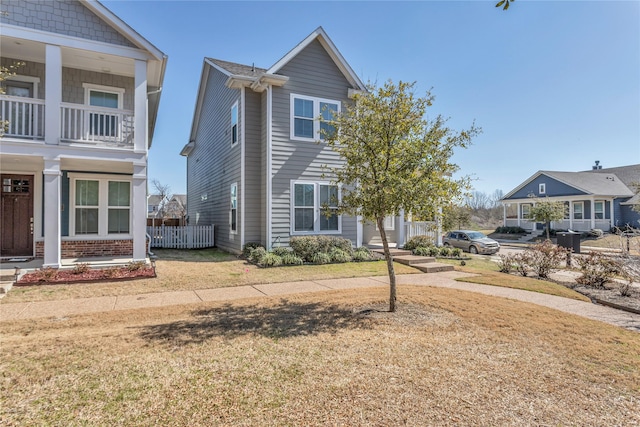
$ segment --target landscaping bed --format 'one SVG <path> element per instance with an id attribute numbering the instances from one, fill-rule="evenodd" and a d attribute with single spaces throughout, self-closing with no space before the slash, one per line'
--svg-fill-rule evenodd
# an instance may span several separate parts
<path id="1" fill-rule="evenodd" d="M 45 268 L 29 273 L 25 274 L 16 282 L 14 286 L 27 286 L 43 284 L 95 283 L 93 282 L 116 281 L 120 281 L 138 279 L 146 279 L 156 277 L 156 273 L 154 268 L 143 263 L 131 263 L 125 266 L 104 268 L 97 269 L 89 268 L 87 264 L 78 264 L 74 269 L 61 269 Z"/>

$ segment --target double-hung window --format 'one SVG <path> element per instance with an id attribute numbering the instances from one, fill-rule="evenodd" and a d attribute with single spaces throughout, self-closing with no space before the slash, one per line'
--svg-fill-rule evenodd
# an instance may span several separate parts
<path id="1" fill-rule="evenodd" d="M 291 128 L 290 137 L 294 140 L 312 141 L 324 139 L 324 132 L 329 134 L 334 131 L 334 127 L 324 121 L 320 121 L 320 116 L 324 120 L 331 120 L 334 116 L 334 114 L 340 111 L 341 103 L 338 101 L 293 94 L 291 94 Z"/>
<path id="2" fill-rule="evenodd" d="M 575 202 L 573 205 L 573 219 L 576 220 L 582 220 L 584 217 L 583 212 L 584 214 L 584 206 L 583 202 Z"/>
<path id="3" fill-rule="evenodd" d="M 530 211 L 531 209 L 531 204 L 522 204 L 521 207 L 521 218 L 526 220 L 530 219 L 531 215 Z"/>
<path id="4" fill-rule="evenodd" d="M 131 227 L 131 181 L 115 177 L 108 177 L 88 176 L 76 174 L 69 174 L 71 179 L 72 203 L 70 219 L 70 235 L 89 235 L 104 236 L 118 234 L 129 234 Z"/>
<path id="5" fill-rule="evenodd" d="M 307 233 L 312 234 L 333 233 L 337 233 L 341 232 L 341 217 L 338 213 L 338 204 L 340 196 L 339 187 L 327 183 L 315 182 L 292 182 L 291 217 L 291 230 L 292 234 L 300 234 Z"/>
<path id="6" fill-rule="evenodd" d="M 597 219 L 604 219 L 604 201 L 595 201 L 594 204 L 594 218 Z"/>
<path id="7" fill-rule="evenodd" d="M 232 232 L 237 232 L 237 183 L 233 183 L 230 188 L 230 228 Z"/>
<path id="8" fill-rule="evenodd" d="M 231 141 L 232 145 L 236 143 L 238 140 L 238 102 L 234 103 L 231 109 Z"/>

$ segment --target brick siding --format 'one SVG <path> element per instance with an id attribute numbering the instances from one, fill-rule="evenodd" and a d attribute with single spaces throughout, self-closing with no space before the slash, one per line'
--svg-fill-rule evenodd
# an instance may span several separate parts
<path id="1" fill-rule="evenodd" d="M 61 258 L 105 257 L 129 257 L 133 256 L 133 240 L 98 240 L 94 241 L 61 241 Z M 36 242 L 36 258 L 44 258 L 44 242 Z"/>

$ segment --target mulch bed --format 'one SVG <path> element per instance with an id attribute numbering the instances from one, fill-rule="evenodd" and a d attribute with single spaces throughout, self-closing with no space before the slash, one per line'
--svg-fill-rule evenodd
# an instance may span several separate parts
<path id="1" fill-rule="evenodd" d="M 609 283 L 608 287 L 602 288 L 595 288 L 583 286 L 579 286 L 573 287 L 574 290 L 590 298 L 594 302 L 599 304 L 606 305 L 626 311 L 638 314 L 640 314 L 640 292 L 636 289 L 632 289 L 629 296 L 622 296 L 617 288 Z"/>
<path id="2" fill-rule="evenodd" d="M 113 267 L 101 269 L 91 269 L 80 272 L 72 270 L 40 270 L 23 275 L 14 286 L 22 286 L 78 283 L 91 283 L 113 281 L 119 281 L 150 278 L 156 277 L 155 269 L 152 267 L 144 267 L 136 269 L 131 269 L 127 267 Z"/>

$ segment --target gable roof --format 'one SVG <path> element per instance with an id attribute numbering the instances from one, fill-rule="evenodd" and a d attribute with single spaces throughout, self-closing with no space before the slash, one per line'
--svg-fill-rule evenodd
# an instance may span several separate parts
<path id="1" fill-rule="evenodd" d="M 311 43 L 317 39 L 325 49 L 334 62 L 354 89 L 366 91 L 366 87 L 341 54 L 335 45 L 328 36 L 322 26 L 320 26 L 267 70 L 267 73 L 276 74 L 288 63 Z"/>
<path id="2" fill-rule="evenodd" d="M 226 87 L 233 88 L 248 87 L 255 91 L 262 92 L 268 83 L 277 86 L 283 86 L 289 78 L 277 72 L 312 42 L 318 40 L 351 85 L 353 90 L 360 91 L 365 91 L 366 87 L 351 68 L 330 39 L 322 27 L 319 27 L 272 66 L 268 69 L 231 62 L 213 58 L 205 57 L 197 94 L 189 141 L 180 151 L 180 155 L 187 156 L 193 150 L 195 134 L 198 124 L 203 101 L 205 88 L 207 84 L 209 67 L 213 68 L 227 76 Z"/>
<path id="3" fill-rule="evenodd" d="M 626 183 L 615 174 L 604 170 L 595 170 L 593 171 L 573 172 L 551 171 L 539 171 L 503 197 L 502 200 L 507 200 L 524 187 L 537 178 L 544 175 L 583 192 L 589 195 L 596 195 L 622 197 L 633 197 L 635 193 L 628 187 Z M 636 175 L 636 179 L 640 179 L 640 175 Z M 629 178 L 630 174 L 625 177 Z"/>

